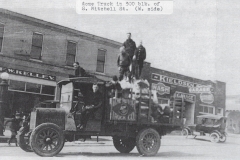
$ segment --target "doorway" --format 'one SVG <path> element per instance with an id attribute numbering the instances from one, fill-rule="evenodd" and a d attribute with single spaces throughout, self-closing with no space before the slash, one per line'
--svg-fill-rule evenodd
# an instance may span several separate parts
<path id="1" fill-rule="evenodd" d="M 185 116 L 186 120 L 185 125 L 190 125 L 194 124 L 194 117 L 195 103 L 191 102 L 185 101 Z"/>

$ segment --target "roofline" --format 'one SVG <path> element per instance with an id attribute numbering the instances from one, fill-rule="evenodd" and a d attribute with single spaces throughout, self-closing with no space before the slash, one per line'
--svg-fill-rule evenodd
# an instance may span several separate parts
<path id="1" fill-rule="evenodd" d="M 4 9 L 0 8 L 0 14 L 7 15 L 8 15 L 8 19 L 10 15 L 13 18 L 19 18 L 15 20 L 24 20 L 25 23 L 29 23 L 34 25 L 34 23 L 36 23 L 35 25 L 37 26 L 41 25 L 44 27 L 51 29 L 53 29 L 53 28 L 60 32 L 67 32 L 75 36 L 79 36 L 84 39 L 94 41 L 103 44 L 115 47 L 115 48 L 119 48 L 122 44 L 122 43 L 112 40 L 98 36 L 84 32 L 73 29 L 56 24 L 46 21 L 36 18 L 25 15 L 19 13 Z"/>

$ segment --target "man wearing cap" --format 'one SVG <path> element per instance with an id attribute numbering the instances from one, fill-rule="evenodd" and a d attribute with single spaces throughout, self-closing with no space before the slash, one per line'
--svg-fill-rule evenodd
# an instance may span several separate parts
<path id="1" fill-rule="evenodd" d="M 139 79 L 140 75 L 141 77 L 141 72 L 143 67 L 143 63 L 146 58 L 146 50 L 144 46 L 143 48 L 142 41 L 140 41 L 140 43 L 138 47 L 136 49 L 134 53 L 134 57 L 133 59 L 135 60 L 133 60 L 135 63 L 135 68 L 134 66 L 135 72 L 134 70 L 135 76 L 136 77 L 134 78 Z"/>
<path id="2" fill-rule="evenodd" d="M 132 61 L 133 55 L 134 57 L 134 52 L 136 48 L 136 44 L 135 43 L 131 38 L 131 33 L 127 33 L 127 39 L 123 44 L 123 45 L 125 48 L 126 52 L 129 56 Z"/>
<path id="3" fill-rule="evenodd" d="M 100 109 L 103 103 L 103 98 L 102 94 L 99 90 L 99 88 L 98 84 L 93 84 L 92 88 L 93 90 L 91 97 L 90 95 L 90 100 L 89 100 L 84 108 L 83 113 L 82 111 L 81 117 L 80 124 L 76 127 L 80 130 L 86 127 L 87 122 L 90 116 L 94 114 L 98 109 Z"/>

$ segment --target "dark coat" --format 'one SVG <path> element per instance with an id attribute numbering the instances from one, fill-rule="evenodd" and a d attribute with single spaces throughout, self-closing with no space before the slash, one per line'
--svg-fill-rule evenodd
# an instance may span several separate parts
<path id="1" fill-rule="evenodd" d="M 79 66 L 75 69 L 75 76 L 79 77 L 83 77 L 86 76 L 86 73 L 84 69 Z"/>
<path id="2" fill-rule="evenodd" d="M 125 48 L 126 52 L 130 57 L 131 59 L 134 55 L 134 52 L 136 48 L 136 46 L 135 42 L 131 39 L 127 39 L 123 44 L 123 45 Z"/>
<path id="3" fill-rule="evenodd" d="M 120 54 L 118 55 L 117 64 L 119 67 L 129 67 L 131 63 L 131 60 L 129 56 L 127 55 L 129 54 L 124 53 L 126 54 Z"/>
<path id="4" fill-rule="evenodd" d="M 21 124 L 22 119 L 19 119 L 13 118 L 11 119 L 6 121 L 5 124 L 5 126 L 8 122 L 9 123 L 9 127 L 11 132 L 17 132 L 21 127 L 20 122 Z"/>
<path id="5" fill-rule="evenodd" d="M 144 60 L 146 59 L 146 51 L 145 46 L 144 48 L 141 44 L 138 48 L 136 48 L 134 55 L 135 55 L 137 64 L 142 65 L 143 65 Z"/>

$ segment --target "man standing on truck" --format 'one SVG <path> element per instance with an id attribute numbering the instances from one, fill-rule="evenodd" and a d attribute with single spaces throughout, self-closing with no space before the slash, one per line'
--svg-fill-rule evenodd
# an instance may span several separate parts
<path id="1" fill-rule="evenodd" d="M 125 50 L 125 47 L 121 46 L 123 47 L 120 47 L 120 54 L 118 56 L 117 63 L 119 71 L 119 81 L 121 81 L 123 79 L 124 75 L 127 75 L 129 81 L 131 81 L 131 76 L 130 72 L 129 67 L 131 63 L 131 59 L 128 55 Z"/>
<path id="2" fill-rule="evenodd" d="M 89 102 L 86 103 L 89 103 L 85 106 L 81 115 L 81 121 L 79 125 L 76 127 L 80 130 L 86 127 L 87 122 L 90 116 L 94 114 L 97 110 L 101 108 L 103 101 L 102 94 L 99 90 L 99 88 L 98 84 L 93 84 L 92 88 L 93 90 L 93 91 L 92 95 L 89 95 Z"/>
<path id="3" fill-rule="evenodd" d="M 134 69 L 136 69 L 132 72 L 134 72 L 134 75 L 136 79 L 140 79 L 138 78 L 141 76 L 141 72 L 143 67 L 143 63 L 146 58 L 146 50 L 144 46 L 143 48 L 142 41 L 140 41 L 140 43 L 138 47 L 136 49 L 134 53 L 133 61 L 135 62 L 135 66 Z"/>
<path id="4" fill-rule="evenodd" d="M 126 52 L 129 56 L 132 61 L 133 55 L 134 57 L 134 52 L 136 48 L 136 44 L 135 43 L 131 38 L 131 33 L 127 33 L 127 39 L 123 44 L 124 48 L 125 46 Z"/>
<path id="5" fill-rule="evenodd" d="M 75 76 L 78 77 L 85 77 L 86 75 L 86 74 L 85 70 L 81 67 L 80 68 L 79 62 L 74 62 L 73 65 L 75 72 Z"/>

